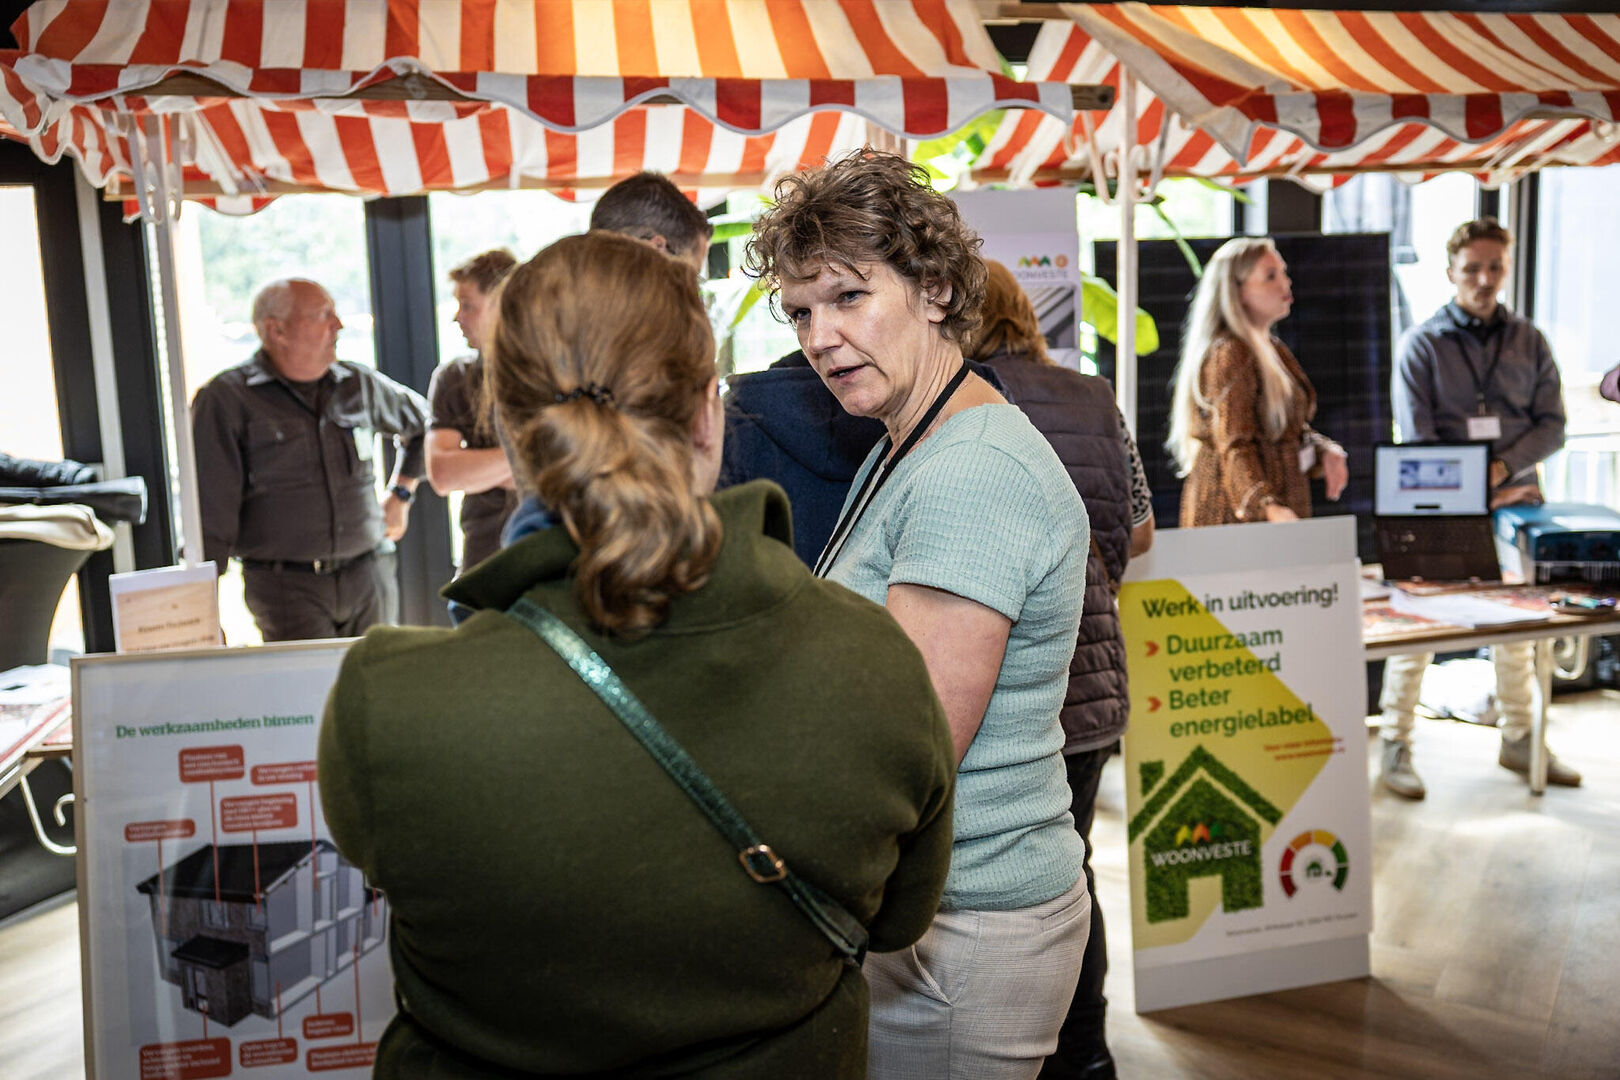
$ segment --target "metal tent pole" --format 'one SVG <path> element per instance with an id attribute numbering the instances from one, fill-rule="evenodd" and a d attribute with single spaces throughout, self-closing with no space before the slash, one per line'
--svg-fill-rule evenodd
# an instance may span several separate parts
<path id="1" fill-rule="evenodd" d="M 140 138 L 146 145 L 146 172 L 151 181 L 151 197 L 143 207 L 153 225 L 162 308 L 167 359 L 167 386 L 176 452 L 177 491 L 180 513 L 183 562 L 194 565 L 203 561 L 202 525 L 194 446 L 189 415 L 174 236 L 173 231 L 181 194 L 172 187 L 170 135 L 167 116 L 151 116 L 142 120 Z M 138 190 L 147 186 L 137 183 Z"/>
<path id="2" fill-rule="evenodd" d="M 1120 234 L 1116 249 L 1117 310 L 1115 385 L 1118 404 L 1134 437 L 1137 430 L 1137 360 L 1135 344 L 1135 327 L 1138 302 L 1138 253 L 1134 222 L 1136 203 L 1136 79 L 1121 65 L 1119 116 L 1122 132 L 1118 161 L 1116 197 L 1120 213 Z"/>

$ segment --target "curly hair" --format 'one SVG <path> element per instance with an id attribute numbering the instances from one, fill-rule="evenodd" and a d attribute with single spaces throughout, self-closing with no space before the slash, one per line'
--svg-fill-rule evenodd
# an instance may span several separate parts
<path id="1" fill-rule="evenodd" d="M 639 636 L 662 622 L 674 597 L 702 587 L 721 548 L 722 526 L 708 499 L 694 491 L 691 425 L 716 374 L 712 334 L 692 269 L 623 234 L 594 231 L 558 241 L 512 272 L 503 283 L 484 377 L 512 451 L 519 485 L 555 511 L 581 551 L 574 565 L 576 596 L 597 628 L 625 637 Z"/>
<path id="2" fill-rule="evenodd" d="M 945 313 L 938 329 L 947 340 L 964 345 L 979 326 L 987 273 L 978 252 L 982 241 L 963 221 L 955 203 L 929 186 L 926 171 L 898 156 L 866 148 L 818 170 L 785 177 L 774 188 L 775 204 L 761 216 L 746 247 L 745 271 L 762 282 L 771 295 L 773 308 L 783 280 L 809 280 L 829 266 L 858 272 L 861 265 L 884 262 L 927 297 L 940 303 Z"/>

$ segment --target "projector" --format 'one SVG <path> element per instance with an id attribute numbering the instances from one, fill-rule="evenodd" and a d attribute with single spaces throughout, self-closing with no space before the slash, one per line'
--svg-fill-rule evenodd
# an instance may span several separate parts
<path id="1" fill-rule="evenodd" d="M 1503 573 L 1516 573 L 1530 584 L 1582 584 L 1620 586 L 1620 513 L 1602 505 L 1571 503 L 1546 503 L 1539 505 L 1522 504 L 1503 507 L 1493 512 L 1493 526 Z"/>

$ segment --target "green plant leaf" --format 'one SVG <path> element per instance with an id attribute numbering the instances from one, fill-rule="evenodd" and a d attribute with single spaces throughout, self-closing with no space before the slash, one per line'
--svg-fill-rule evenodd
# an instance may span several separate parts
<path id="1" fill-rule="evenodd" d="M 1082 321 L 1093 327 L 1099 337 L 1117 345 L 1118 296 L 1114 289 L 1104 280 L 1094 275 L 1083 274 L 1081 287 Z M 1135 351 L 1138 356 L 1147 355 L 1157 351 L 1160 343 L 1156 323 L 1150 314 L 1138 307 L 1136 315 L 1135 338 Z"/>
<path id="2" fill-rule="evenodd" d="M 1160 203 L 1156 202 L 1152 204 L 1155 213 L 1172 233 L 1179 250 L 1196 278 L 1202 278 L 1203 267 L 1193 250 L 1181 233 L 1179 228 L 1167 214 Z"/>
<path id="3" fill-rule="evenodd" d="M 910 158 L 925 168 L 937 189 L 945 190 L 954 185 L 980 155 L 993 137 L 1005 114 L 1005 110 L 995 110 L 981 115 L 956 131 L 935 139 L 917 143 Z"/>
<path id="4" fill-rule="evenodd" d="M 1188 177 L 1210 190 L 1229 195 L 1239 202 L 1246 204 L 1253 204 L 1254 200 L 1237 185 L 1224 183 L 1208 177 Z"/>
<path id="5" fill-rule="evenodd" d="M 714 243 L 719 243 L 748 236 L 753 231 L 753 220 L 732 220 L 714 219 L 714 231 L 710 241 Z"/>
<path id="6" fill-rule="evenodd" d="M 750 285 L 729 325 L 729 330 L 735 331 L 749 312 L 765 295 L 765 291 L 761 284 L 758 280 L 753 280 Z"/>

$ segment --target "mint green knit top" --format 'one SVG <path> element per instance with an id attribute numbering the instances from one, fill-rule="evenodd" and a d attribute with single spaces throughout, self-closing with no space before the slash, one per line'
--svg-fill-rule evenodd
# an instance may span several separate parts
<path id="1" fill-rule="evenodd" d="M 946 910 L 1011 910 L 1043 903 L 1066 892 L 1082 874 L 1083 845 L 1069 811 L 1071 796 L 1061 755 L 1064 738 L 1059 721 L 1082 608 L 1089 525 L 1084 505 L 1052 447 L 1017 407 L 999 404 L 971 407 L 947 419 L 907 456 L 875 497 L 826 575 L 880 605 L 892 584 L 913 584 L 937 588 L 975 601 L 1013 620 L 1008 647 L 982 724 L 958 770 L 952 862 L 941 905 Z M 885 443 L 878 444 L 851 485 L 851 497 L 859 491 Z"/>

